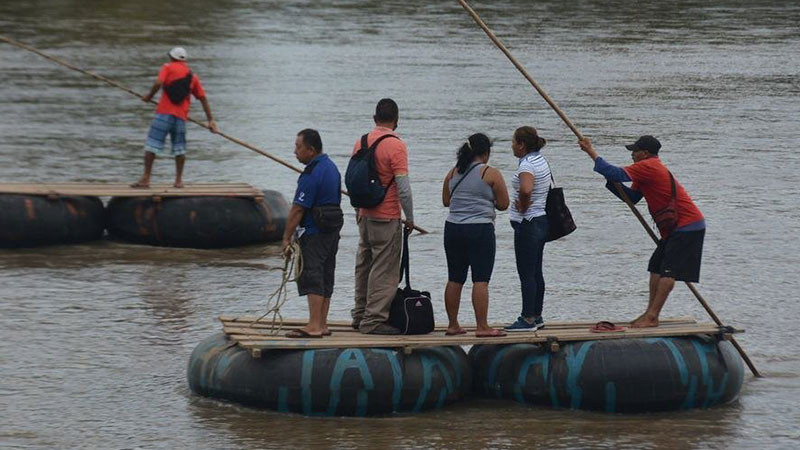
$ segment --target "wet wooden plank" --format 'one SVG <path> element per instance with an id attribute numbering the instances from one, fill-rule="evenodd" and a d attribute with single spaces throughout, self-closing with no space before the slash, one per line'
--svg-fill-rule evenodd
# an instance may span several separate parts
<path id="1" fill-rule="evenodd" d="M 191 183 L 182 188 L 176 188 L 169 184 L 161 183 L 153 184 L 148 188 L 132 188 L 126 183 L 82 183 L 73 182 L 69 183 L 0 183 L 0 193 L 28 195 L 69 196 L 128 197 L 147 197 L 151 196 L 168 197 L 211 196 L 240 197 L 263 197 L 263 192 L 246 183 Z"/>
<path id="2" fill-rule="evenodd" d="M 222 315 L 218 318 L 225 326 L 250 326 L 253 321 L 257 320 L 260 316 L 240 316 Z M 546 322 L 546 329 L 557 328 L 573 328 L 576 326 L 592 327 L 598 320 L 586 321 L 550 321 Z M 676 318 L 665 318 L 660 321 L 661 326 L 671 326 L 683 324 L 697 324 L 696 318 L 688 317 L 678 317 Z M 334 321 L 328 321 L 328 325 L 331 330 L 338 330 L 358 332 L 352 329 L 350 321 Z M 308 321 L 304 319 L 286 318 L 282 322 L 284 328 L 289 327 L 304 326 Z M 270 315 L 253 324 L 253 328 L 268 328 L 272 327 L 272 319 Z M 474 324 L 461 325 L 466 331 L 474 331 L 476 327 Z M 447 328 L 447 324 L 436 324 L 434 329 L 442 331 Z M 618 325 L 629 326 L 629 322 L 610 320 Z M 500 328 L 508 324 L 506 323 L 495 323 L 490 325 L 496 328 Z"/>
<path id="3" fill-rule="evenodd" d="M 719 334 L 724 331 L 742 332 L 739 330 L 723 330 L 714 324 L 708 323 L 697 323 L 693 318 L 664 318 L 659 327 L 636 329 L 629 328 L 620 332 L 594 333 L 588 329 L 597 321 L 563 322 L 548 323 L 548 328 L 534 332 L 510 333 L 506 336 L 493 338 L 479 338 L 474 335 L 474 326 L 465 328 L 470 330 L 467 334 L 456 336 L 445 336 L 444 331 L 445 326 L 440 324 L 434 332 L 426 335 L 408 336 L 403 335 L 397 336 L 364 335 L 349 327 L 349 322 L 339 321 L 329 323 L 333 335 L 318 339 L 294 339 L 285 337 L 284 333 L 294 327 L 305 324 L 303 320 L 291 319 L 284 320 L 282 329 L 272 335 L 271 321 L 257 323 L 253 326 L 249 326 L 257 316 L 221 316 L 223 331 L 241 346 L 259 354 L 260 350 L 281 349 L 326 348 L 403 348 L 407 350 L 420 347 L 462 345 L 565 342 L 596 340 Z M 620 325 L 627 326 L 627 323 L 619 322 Z"/>

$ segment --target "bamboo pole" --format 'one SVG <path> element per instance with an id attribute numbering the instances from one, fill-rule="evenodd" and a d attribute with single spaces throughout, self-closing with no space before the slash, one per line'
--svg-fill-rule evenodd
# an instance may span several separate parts
<path id="1" fill-rule="evenodd" d="M 583 139 L 582 135 L 566 115 L 517 60 L 488 27 L 480 17 L 469 5 L 465 0 L 457 0 L 460 4 L 470 15 L 477 24 L 531 84 L 571 130 L 579 140 Z M 659 239 L 624 191 L 620 183 L 614 182 L 615 186 L 622 198 L 654 241 L 658 243 Z M 686 282 L 687 286 L 701 304 L 712 319 L 719 326 L 725 326 L 699 293 L 692 283 Z M 755 377 L 762 377 L 752 362 L 732 335 L 730 340 Z"/>
<path id="2" fill-rule="evenodd" d="M 144 101 L 144 96 L 140 94 L 128 87 L 120 83 L 98 74 L 72 65 L 62 59 L 47 54 L 33 47 L 0 34 L 0 40 L 9 44 L 36 54 L 48 60 L 74 71 L 78 72 L 122 90 Z M 216 134 L 232 142 L 264 156 L 298 173 L 302 173 L 303 170 L 276 156 L 253 145 L 217 130 Z M 210 129 L 208 125 L 189 116 L 187 120 L 209 130 Z M 422 234 L 426 234 L 429 232 L 415 224 L 413 228 Z M 150 99 L 148 103 L 157 104 L 154 100 Z M 342 193 L 349 196 L 348 191 L 342 190 Z"/>

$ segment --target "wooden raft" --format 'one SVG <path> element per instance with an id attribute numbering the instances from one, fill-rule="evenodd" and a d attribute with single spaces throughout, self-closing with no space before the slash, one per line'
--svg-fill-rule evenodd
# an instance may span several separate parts
<path id="1" fill-rule="evenodd" d="M 254 357 L 260 357 L 262 350 L 341 348 L 401 348 L 408 352 L 421 347 L 487 344 L 542 343 L 549 345 L 550 351 L 558 351 L 560 342 L 636 338 L 663 337 L 699 335 L 720 335 L 724 336 L 743 331 L 710 323 L 699 323 L 692 318 L 679 318 L 661 319 L 659 327 L 635 329 L 629 328 L 619 332 L 594 333 L 588 330 L 597 321 L 573 322 L 547 322 L 545 329 L 529 332 L 512 332 L 503 337 L 479 338 L 474 335 L 475 327 L 464 326 L 468 334 L 447 337 L 444 333 L 446 325 L 437 325 L 435 331 L 427 335 L 397 336 L 365 335 L 351 328 L 349 321 L 330 321 L 329 325 L 332 335 L 321 338 L 303 339 L 287 338 L 283 335 L 289 330 L 305 325 L 305 320 L 284 319 L 282 329 L 273 328 L 271 318 L 266 318 L 254 323 L 258 316 L 231 316 L 223 315 L 218 318 L 223 323 L 223 331 L 240 346 L 249 350 Z M 628 327 L 629 323 L 617 321 L 618 325 Z"/>
<path id="2" fill-rule="evenodd" d="M 132 188 L 129 183 L 66 182 L 64 183 L 0 183 L 0 194 L 13 194 L 46 196 L 50 197 L 73 196 L 120 197 L 180 197 L 203 196 L 241 197 L 250 198 L 263 198 L 263 193 L 251 185 L 244 183 L 197 183 L 187 184 L 182 188 L 176 188 L 171 184 L 151 184 L 149 188 Z"/>

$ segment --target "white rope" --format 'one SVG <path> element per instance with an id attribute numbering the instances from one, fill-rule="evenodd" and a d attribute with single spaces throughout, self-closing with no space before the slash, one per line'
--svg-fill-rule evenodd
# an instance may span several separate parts
<path id="1" fill-rule="evenodd" d="M 278 333 L 282 330 L 283 324 L 283 318 L 280 311 L 281 307 L 285 304 L 288 299 L 288 289 L 287 285 L 297 281 L 302 273 L 303 269 L 303 262 L 302 253 L 298 242 L 295 239 L 290 245 L 287 252 L 284 255 L 284 266 L 282 272 L 282 278 L 280 286 L 267 298 L 266 312 L 261 316 L 250 324 L 250 328 L 267 316 L 272 315 L 271 324 L 269 333 L 273 335 Z"/>

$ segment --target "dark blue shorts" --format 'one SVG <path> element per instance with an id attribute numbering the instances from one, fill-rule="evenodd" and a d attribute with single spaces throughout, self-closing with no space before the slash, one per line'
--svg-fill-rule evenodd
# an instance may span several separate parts
<path id="1" fill-rule="evenodd" d="M 448 269 L 448 279 L 452 282 L 464 284 L 467 278 L 467 272 L 471 267 L 472 282 L 489 282 L 492 274 L 496 249 L 494 225 L 490 223 L 470 224 L 458 224 L 445 222 L 444 243 Z"/>
<path id="2" fill-rule="evenodd" d="M 678 281 L 699 282 L 702 253 L 705 229 L 691 231 L 675 231 L 665 239 L 660 240 L 656 249 L 652 255 L 648 265 L 648 271 L 666 277 L 673 278 Z"/>

